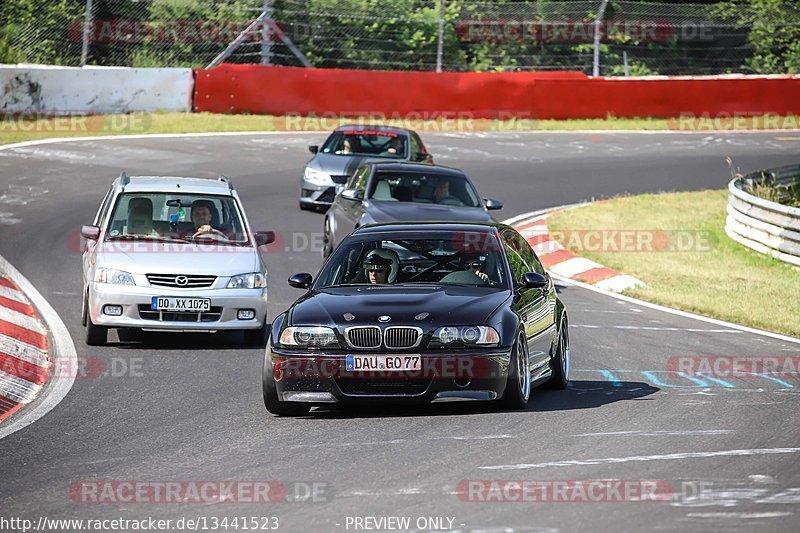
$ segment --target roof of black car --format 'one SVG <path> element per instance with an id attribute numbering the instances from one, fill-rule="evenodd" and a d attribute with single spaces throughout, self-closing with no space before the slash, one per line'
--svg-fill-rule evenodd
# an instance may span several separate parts
<path id="1" fill-rule="evenodd" d="M 442 175 L 447 175 L 463 177 L 464 173 L 462 170 L 447 166 L 405 161 L 368 161 L 363 164 L 368 164 L 376 167 L 380 170 L 414 172 L 422 172 L 430 174 L 434 173 Z"/>
<path id="2" fill-rule="evenodd" d="M 353 231 L 352 235 L 359 235 L 388 232 L 403 232 L 416 233 L 422 231 L 444 233 L 463 231 L 482 232 L 490 233 L 495 227 L 496 228 L 504 225 L 496 222 L 391 222 L 387 223 L 370 224 L 362 226 Z"/>
<path id="3" fill-rule="evenodd" d="M 349 125 L 342 125 L 336 128 L 334 131 L 371 131 L 408 134 L 411 130 L 405 128 L 393 126 L 383 125 L 355 124 L 351 124 Z"/>

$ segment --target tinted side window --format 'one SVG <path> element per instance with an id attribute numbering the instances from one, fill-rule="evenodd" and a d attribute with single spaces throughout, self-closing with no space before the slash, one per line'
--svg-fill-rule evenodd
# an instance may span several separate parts
<path id="1" fill-rule="evenodd" d="M 541 274 L 545 275 L 545 270 L 529 243 L 518 233 L 516 231 L 512 232 L 517 236 L 517 247 L 520 254 L 524 261 L 528 264 L 529 270 Z"/>
<path id="2" fill-rule="evenodd" d="M 512 233 L 507 231 L 503 231 L 502 236 L 503 245 L 507 255 L 511 269 L 513 278 L 515 282 L 520 282 L 523 278 L 525 273 L 529 271 L 528 266 L 517 250 Z"/>
<path id="3" fill-rule="evenodd" d="M 502 233 L 504 245 L 507 250 L 513 251 L 513 254 L 509 251 L 509 260 L 512 265 L 512 271 L 514 271 L 515 279 L 520 280 L 525 272 L 534 272 L 545 275 L 545 270 L 529 244 L 526 241 L 520 234 L 511 228 L 506 228 Z M 515 266 L 514 261 L 519 262 L 518 268 L 524 269 L 520 275 L 514 270 Z"/>

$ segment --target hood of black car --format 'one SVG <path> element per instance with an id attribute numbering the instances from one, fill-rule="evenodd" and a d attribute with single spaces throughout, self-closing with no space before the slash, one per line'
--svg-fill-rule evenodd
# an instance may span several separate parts
<path id="1" fill-rule="evenodd" d="M 363 223 L 376 223 L 400 221 L 443 221 L 490 222 L 494 221 L 490 214 L 482 207 L 468 207 L 408 202 L 381 201 L 369 200 L 365 206 L 365 215 L 368 220 Z"/>
<path id="2" fill-rule="evenodd" d="M 426 331 L 435 327 L 451 325 L 482 325 L 505 300 L 511 297 L 511 291 L 451 285 L 409 286 L 363 286 L 329 288 L 310 292 L 294 304 L 289 316 L 289 325 L 322 325 L 331 326 L 378 325 L 416 325 Z M 343 317 L 347 313 L 354 315 L 350 322 Z M 379 321 L 379 317 L 389 317 L 388 321 Z M 416 318 L 424 313 L 428 314 L 423 318 Z"/>

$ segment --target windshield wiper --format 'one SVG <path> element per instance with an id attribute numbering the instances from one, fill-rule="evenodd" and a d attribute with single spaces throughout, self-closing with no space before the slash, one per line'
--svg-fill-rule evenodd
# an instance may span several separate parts
<path id="1" fill-rule="evenodd" d="M 166 242 L 189 243 L 189 241 L 167 237 L 159 236 L 153 236 L 141 235 L 130 234 L 126 235 L 111 236 L 107 239 L 108 241 L 117 240 L 134 240 L 151 241 Z"/>

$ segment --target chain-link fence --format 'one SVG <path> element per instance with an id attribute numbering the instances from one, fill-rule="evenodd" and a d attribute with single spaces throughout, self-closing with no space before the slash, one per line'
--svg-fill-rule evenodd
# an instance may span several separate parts
<path id="1" fill-rule="evenodd" d="M 576 70 L 604 75 L 756 73 L 800 73 L 800 7 L 795 0 L 755 0 L 748 2 L 697 3 L 590 0 L 560 1 L 380 0 L 3 0 L 9 4 L 0 14 L 0 62 L 23 62 L 74 65 L 86 64 L 158 67 L 204 67 L 216 61 L 336 68 L 451 71 Z"/>

